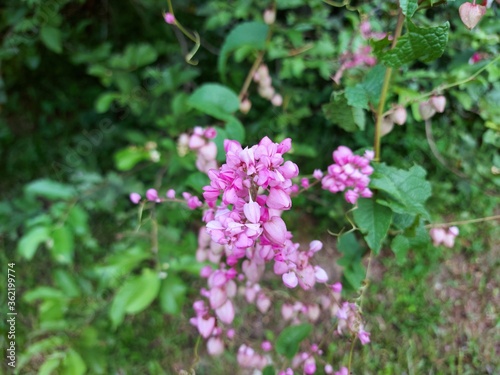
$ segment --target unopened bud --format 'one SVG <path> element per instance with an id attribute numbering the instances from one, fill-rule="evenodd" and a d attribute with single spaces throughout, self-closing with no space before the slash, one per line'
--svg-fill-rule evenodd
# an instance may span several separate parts
<path id="1" fill-rule="evenodd" d="M 381 127 L 381 136 L 383 136 L 391 132 L 394 126 L 394 123 L 392 119 L 388 117 L 384 117 L 382 120 Z"/>
<path id="2" fill-rule="evenodd" d="M 272 97 L 271 101 L 272 105 L 277 107 L 282 105 L 283 103 L 283 99 L 281 95 L 280 94 L 276 94 Z"/>
<path id="3" fill-rule="evenodd" d="M 439 113 L 443 113 L 446 105 L 446 98 L 443 96 L 434 96 L 429 99 L 429 102 L 435 110 Z"/>
<path id="4" fill-rule="evenodd" d="M 406 123 L 407 117 L 407 112 L 405 108 L 401 106 L 397 106 L 394 110 L 390 117 L 393 122 L 398 125 L 402 125 Z"/>
<path id="5" fill-rule="evenodd" d="M 239 106 L 240 111 L 244 114 L 247 114 L 251 108 L 251 104 L 252 105 L 249 99 L 243 99 L 240 103 L 240 108 Z"/>
<path id="6" fill-rule="evenodd" d="M 434 116 L 435 112 L 436 114 L 436 109 L 431 105 L 429 101 L 424 101 L 419 104 L 419 112 L 423 120 L 427 120 Z"/>
<path id="7" fill-rule="evenodd" d="M 269 8 L 265 10 L 263 16 L 264 22 L 269 25 L 273 24 L 275 21 L 276 17 L 276 13 L 275 9 L 271 8 Z"/>

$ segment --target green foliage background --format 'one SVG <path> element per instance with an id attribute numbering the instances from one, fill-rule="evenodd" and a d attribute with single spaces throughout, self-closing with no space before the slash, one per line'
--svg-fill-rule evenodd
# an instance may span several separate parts
<path id="1" fill-rule="evenodd" d="M 268 33 L 261 14 L 272 1 L 178 1 L 173 3 L 176 17 L 187 29 L 199 32 L 202 46 L 189 64 L 184 60 L 194 44 L 162 19 L 166 1 L 8 0 L 1 6 L 0 89 L 0 235 L 2 280 L 6 280 L 7 263 L 16 263 L 18 374 L 172 374 L 191 366 L 196 355 L 201 356 L 197 374 L 228 374 L 235 365 L 229 354 L 216 363 L 208 358 L 189 323 L 190 306 L 202 284 L 197 275 L 201 266 L 195 260 L 200 213 L 187 211 L 179 203 L 152 210 L 146 205 L 141 222 L 127 194 L 156 186 L 162 194 L 169 188 L 200 195 L 207 178 L 195 170 L 193 155 L 180 156 L 175 138 L 196 126 L 217 125 L 220 134 L 250 145 L 266 135 L 275 140 L 293 138 L 292 156 L 305 176 L 331 163 L 331 152 L 342 143 L 356 150 L 372 146 L 374 121 L 368 103 L 377 103 L 382 66 L 347 70 L 339 86 L 330 78 L 340 67 L 340 56 L 367 42 L 359 36 L 360 14 L 369 18 L 375 32 L 394 29 L 396 4 L 355 2 L 358 12 L 329 5 L 319 0 L 277 0 L 277 20 L 267 45 L 237 28 L 245 21 L 250 30 Z M 500 175 L 500 64 L 487 64 L 499 53 L 500 29 L 496 4 L 472 33 L 458 21 L 458 3 L 448 3 L 415 14 L 413 22 L 420 27 L 434 27 L 450 22 L 450 33 L 443 57 L 431 62 L 407 61 L 393 78 L 388 103 L 408 104 L 409 121 L 383 138 L 382 160 L 393 168 L 424 168 L 433 190 L 429 202 L 431 221 L 465 220 L 498 214 Z M 456 249 L 445 254 L 432 247 L 417 251 L 382 238 L 372 238 L 380 248 L 379 265 L 389 275 L 367 291 L 366 319 L 372 324 L 374 345 L 362 349 L 354 373 L 451 373 L 473 374 L 498 369 L 489 333 L 482 342 L 457 345 L 454 331 L 440 336 L 439 329 L 449 311 L 425 285 L 444 260 L 458 255 L 473 265 L 498 252 L 500 234 L 492 223 L 463 225 Z M 305 242 L 345 228 L 344 213 L 349 207 L 342 198 L 317 190 L 296 199 L 288 220 Z M 238 112 L 237 95 L 257 53 L 263 47 L 275 88 L 285 97 L 282 109 L 259 97 L 253 84 L 249 89 L 252 109 L 246 116 Z M 418 101 L 406 102 L 440 86 L 464 82 L 443 93 L 449 101 L 445 113 L 431 119 L 436 147 L 447 162 L 446 168 L 433 157 L 418 110 Z M 346 238 L 347 245 L 339 244 L 335 255 L 343 254 L 344 282 L 358 287 L 365 272 L 360 260 L 366 249 L 356 238 Z M 328 348 L 327 357 L 341 363 L 346 349 L 334 341 Z M 498 301 L 498 274 L 492 288 L 485 291 L 484 300 Z M 484 275 L 494 277 L 499 258 L 493 256 Z M 467 62 L 475 51 L 488 57 L 474 66 Z M 6 321 L 0 321 L 2 349 L 6 343 Z M 381 317 L 388 328 L 379 332 L 374 317 Z M 152 233 L 157 233 L 159 247 L 152 252 Z M 300 233 L 304 216 L 312 230 Z M 386 192 L 383 178 L 378 178 L 377 187 Z M 430 345 L 439 336 L 444 345 Z M 412 204 L 401 202 L 407 213 Z M 485 67 L 473 80 L 464 81 Z M 2 288 L 2 309 L 7 298 Z M 485 309 L 496 311 L 485 301 Z"/>

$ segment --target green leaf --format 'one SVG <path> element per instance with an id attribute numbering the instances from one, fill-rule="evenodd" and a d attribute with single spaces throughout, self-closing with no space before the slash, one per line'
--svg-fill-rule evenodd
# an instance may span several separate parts
<path id="1" fill-rule="evenodd" d="M 385 47 L 389 44 L 387 38 L 380 41 L 371 41 L 374 48 L 374 52 L 378 59 L 382 61 L 385 65 L 393 68 L 397 68 L 417 60 L 424 62 L 430 62 L 440 57 L 443 53 L 448 40 L 448 31 L 450 26 L 448 22 L 441 26 L 425 28 L 420 28 L 416 26 L 409 20 L 407 20 L 407 26 L 408 30 L 406 34 L 399 38 L 396 46 L 392 49 L 385 51 Z"/>
<path id="2" fill-rule="evenodd" d="M 40 31 L 40 38 L 44 45 L 49 49 L 56 53 L 60 54 L 62 51 L 62 43 L 61 32 L 59 29 L 49 26 L 43 26 Z"/>
<path id="3" fill-rule="evenodd" d="M 347 87 L 345 91 L 345 96 L 347 100 L 347 105 L 358 108 L 369 109 L 368 102 L 368 96 L 366 91 L 362 83 L 354 86 Z"/>
<path id="4" fill-rule="evenodd" d="M 24 190 L 25 194 L 30 195 L 38 196 L 53 200 L 60 199 L 68 199 L 73 198 L 76 194 L 76 190 L 72 186 L 64 184 L 48 179 L 39 179 L 32 182 L 25 186 Z"/>
<path id="5" fill-rule="evenodd" d="M 352 263 L 347 267 L 343 268 L 343 279 L 354 291 L 359 290 L 366 275 L 366 270 L 360 259 L 357 263 Z"/>
<path id="6" fill-rule="evenodd" d="M 346 88 L 345 93 L 348 105 L 358 108 L 369 109 L 369 102 L 374 106 L 378 105 L 381 90 L 386 69 L 383 65 L 377 65 L 370 70 L 363 82 L 359 83 L 355 86 Z"/>
<path id="7" fill-rule="evenodd" d="M 384 239 L 389 229 L 392 219 L 393 212 L 389 208 L 379 204 L 373 199 L 358 199 L 358 208 L 353 212 L 354 220 L 364 235 L 364 237 L 369 247 L 377 254 L 379 253 Z"/>
<path id="8" fill-rule="evenodd" d="M 170 275 L 162 281 L 162 283 L 159 294 L 159 300 L 162 311 L 165 313 L 174 315 L 179 313 L 182 309 L 182 307 L 186 298 L 186 294 L 188 289 L 185 283 L 178 277 L 174 275 Z"/>
<path id="9" fill-rule="evenodd" d="M 418 0 L 400 0 L 400 6 L 402 10 L 402 12 L 407 18 L 411 18 L 417 9 L 418 7 Z"/>
<path id="10" fill-rule="evenodd" d="M 114 158 L 117 169 L 121 171 L 127 171 L 133 168 L 137 164 L 142 161 L 151 160 L 150 153 L 146 150 L 131 146 L 131 147 L 126 148 L 119 151 L 114 154 Z"/>
<path id="11" fill-rule="evenodd" d="M 80 289 L 77 282 L 76 283 L 75 277 L 71 273 L 66 270 L 62 269 L 57 269 L 53 271 L 53 276 L 55 284 L 63 291 L 66 296 L 71 297 L 78 297 L 80 294 Z"/>
<path id="12" fill-rule="evenodd" d="M 408 238 L 403 235 L 399 235 L 395 237 L 391 243 L 391 249 L 394 253 L 398 262 L 398 264 L 403 264 L 406 259 L 406 256 L 408 251 L 410 247 L 410 242 Z"/>
<path id="13" fill-rule="evenodd" d="M 108 111 L 110 107 L 113 102 L 114 101 L 120 98 L 120 94 L 116 92 L 106 92 L 101 94 L 100 94 L 95 103 L 95 109 L 97 113 L 104 113 Z"/>
<path id="14" fill-rule="evenodd" d="M 299 344 L 309 335 L 312 330 L 312 325 L 305 323 L 301 324 L 287 327 L 281 332 L 276 341 L 276 351 L 280 354 L 285 355 L 288 359 L 292 359 L 297 353 L 299 349 Z"/>
<path id="15" fill-rule="evenodd" d="M 131 314 L 135 314 L 140 312 L 149 306 L 157 296 L 160 288 L 160 280 L 156 272 L 150 269 L 143 269 L 142 275 L 129 278 L 118 291 L 115 296 L 109 314 L 114 328 L 121 324 L 126 313 Z"/>
<path id="16" fill-rule="evenodd" d="M 72 231 L 66 226 L 62 226 L 54 229 L 51 234 L 52 242 L 52 246 L 48 247 L 55 261 L 61 264 L 71 264 L 73 260 L 74 248 L 74 239 Z"/>
<path id="17" fill-rule="evenodd" d="M 218 61 L 218 69 L 223 81 L 226 73 L 226 65 L 229 54 L 238 48 L 243 47 L 251 47 L 257 50 L 263 50 L 265 47 L 269 26 L 260 22 L 246 22 L 235 27 L 227 36 L 222 46 Z"/>
<path id="18" fill-rule="evenodd" d="M 29 230 L 21 239 L 18 244 L 17 250 L 19 254 L 27 260 L 31 260 L 36 252 L 40 244 L 49 240 L 50 238 L 50 233 L 49 228 L 42 226 L 38 226 Z"/>
<path id="19" fill-rule="evenodd" d="M 99 277 L 101 286 L 104 286 L 113 288 L 119 281 L 122 276 L 127 275 L 143 261 L 151 257 L 151 253 L 138 246 L 135 246 L 125 251 L 121 251 L 114 254 L 107 258 L 104 265 L 94 268 Z"/>
<path id="20" fill-rule="evenodd" d="M 370 187 L 388 193 L 392 199 L 386 200 L 379 200 L 379 203 L 383 204 L 391 208 L 395 212 L 402 214 L 422 214 L 425 218 L 429 218 L 429 214 L 425 208 L 424 204 L 431 194 L 431 186 L 429 182 L 425 180 L 426 172 L 421 166 L 414 166 L 407 171 L 387 166 L 384 162 L 375 166 L 375 171 L 371 178 Z"/>
<path id="21" fill-rule="evenodd" d="M 243 125 L 236 117 L 233 117 L 226 123 L 225 128 L 227 136 L 227 139 L 234 140 L 235 140 L 241 143 L 244 142 L 245 136 L 245 129 Z"/>
<path id="22" fill-rule="evenodd" d="M 190 187 L 196 191 L 201 192 L 203 187 L 209 184 L 210 180 L 206 174 L 204 173 L 199 172 L 195 172 L 195 173 L 190 174 L 186 181 L 185 181 L 187 186 Z"/>
<path id="23" fill-rule="evenodd" d="M 213 140 L 217 147 L 218 152 L 217 153 L 217 161 L 222 162 L 226 161 L 226 154 L 224 150 L 224 140 L 229 138 L 228 137 L 225 129 L 217 126 L 214 127 L 217 132 L 216 136 Z"/>
<path id="24" fill-rule="evenodd" d="M 350 287 L 353 290 L 358 290 L 362 283 L 366 275 L 366 271 L 361 261 L 366 249 L 360 245 L 354 233 L 350 232 L 339 236 L 337 243 L 337 249 L 344 255 L 337 262 L 337 264 L 343 267 L 343 284 Z"/>
<path id="25" fill-rule="evenodd" d="M 114 69 L 125 70 L 133 70 L 152 63 L 158 58 L 158 55 L 155 48 L 148 44 L 138 44 L 134 45 L 128 45 L 124 52 L 121 54 L 115 54 L 109 59 L 108 63 L 109 67 Z"/>
<path id="26" fill-rule="evenodd" d="M 342 266 L 347 266 L 352 263 L 356 263 L 360 261 L 364 253 L 365 249 L 362 248 L 358 242 L 354 233 L 350 232 L 342 235 L 338 237 L 337 246 L 338 250 L 343 254 L 342 258 L 338 260 L 338 264 Z"/>
<path id="27" fill-rule="evenodd" d="M 66 352 L 66 356 L 64 357 L 60 371 L 60 375 L 82 375 L 86 373 L 87 369 L 86 365 L 79 353 L 72 349 L 70 349 Z"/>
<path id="28" fill-rule="evenodd" d="M 81 207 L 77 205 L 73 205 L 70 209 L 68 213 L 67 222 L 71 226 L 74 233 L 81 236 L 85 234 L 89 233 L 88 218 L 88 213 Z"/>
<path id="29" fill-rule="evenodd" d="M 49 357 L 40 367 L 38 371 L 38 375 L 49 375 L 53 373 L 59 366 L 61 362 L 62 353 L 61 352 L 57 352 L 52 354 L 52 357 Z"/>
<path id="30" fill-rule="evenodd" d="M 28 291 L 23 294 L 23 300 L 27 303 L 31 303 L 37 300 L 58 299 L 64 299 L 65 297 L 64 293 L 60 290 L 52 287 L 41 286 Z"/>
<path id="31" fill-rule="evenodd" d="M 275 375 L 276 373 L 274 367 L 271 365 L 267 365 L 263 370 L 262 375 Z"/>
<path id="32" fill-rule="evenodd" d="M 354 107 L 348 105 L 348 102 L 344 95 L 337 93 L 333 93 L 333 100 L 322 106 L 322 110 L 327 120 L 348 132 L 354 132 L 360 130 L 364 130 L 365 124 L 365 113 L 363 109 Z"/>
<path id="33" fill-rule="evenodd" d="M 20 374 L 21 368 L 25 366 L 35 355 L 39 355 L 42 353 L 50 351 L 53 352 L 55 348 L 59 347 L 64 345 L 64 338 L 57 336 L 51 336 L 51 337 L 39 341 L 30 346 L 20 354 L 19 359 L 16 369 Z"/>
<path id="34" fill-rule="evenodd" d="M 191 94 L 187 102 L 192 107 L 215 118 L 230 122 L 234 118 L 231 114 L 238 110 L 240 101 L 237 95 L 232 90 L 225 86 L 214 83 L 208 83 L 201 86 Z"/>

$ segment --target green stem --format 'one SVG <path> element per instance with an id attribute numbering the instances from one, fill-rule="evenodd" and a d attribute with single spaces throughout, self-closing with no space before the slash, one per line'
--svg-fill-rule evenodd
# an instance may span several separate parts
<path id="1" fill-rule="evenodd" d="M 381 139 L 382 122 L 383 118 L 385 104 L 389 87 L 393 69 L 389 66 L 386 70 L 382 87 L 379 104 L 376 113 L 375 135 L 374 144 L 374 150 L 375 154 L 374 161 L 380 161 Z M 397 23 L 391 48 L 395 48 L 397 41 L 401 34 L 404 21 L 404 16 L 400 8 Z"/>
<path id="2" fill-rule="evenodd" d="M 356 338 L 354 337 L 352 341 L 352 342 L 349 354 L 348 365 L 348 373 L 351 374 L 351 368 L 352 360 Z"/>
<path id="3" fill-rule="evenodd" d="M 460 225 L 474 223 L 483 222 L 487 221 L 500 220 L 500 215 L 494 215 L 496 216 L 492 216 L 474 219 L 459 221 L 451 222 L 436 224 L 431 224 L 424 226 L 427 228 L 447 227 L 449 226 L 456 225 Z"/>
<path id="4" fill-rule="evenodd" d="M 480 74 L 491 66 L 499 62 L 500 58 L 500 55 L 478 70 L 470 76 L 462 80 L 448 84 L 438 86 L 434 89 L 428 92 L 421 95 L 420 97 L 406 101 L 403 105 L 404 106 L 411 103 L 415 102 L 419 102 L 425 99 L 430 96 L 440 92 L 445 91 L 451 88 L 462 85 L 469 82 L 473 80 Z"/>

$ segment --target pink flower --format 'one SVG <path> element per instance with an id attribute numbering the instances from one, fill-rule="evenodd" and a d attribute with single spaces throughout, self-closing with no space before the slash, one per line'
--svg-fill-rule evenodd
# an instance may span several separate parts
<path id="1" fill-rule="evenodd" d="M 367 332 L 362 329 L 360 329 L 360 331 L 358 333 L 358 338 L 359 338 L 362 345 L 365 345 L 370 342 L 370 333 Z"/>
<path id="2" fill-rule="evenodd" d="M 341 293 L 342 289 L 342 284 L 339 282 L 336 283 L 331 286 L 332 291 L 336 293 Z"/>
<path id="3" fill-rule="evenodd" d="M 210 336 L 215 326 L 215 318 L 209 316 L 205 317 L 201 316 L 198 316 L 197 323 L 197 327 L 199 332 L 202 337 L 207 338 Z"/>
<path id="4" fill-rule="evenodd" d="M 321 170 L 317 169 L 315 169 L 313 173 L 313 177 L 317 180 L 320 180 L 323 176 L 323 172 Z"/>
<path id="5" fill-rule="evenodd" d="M 313 356 L 310 356 L 305 360 L 304 365 L 304 373 L 307 375 L 311 375 L 315 373 L 316 371 L 316 364 L 315 360 Z"/>
<path id="6" fill-rule="evenodd" d="M 167 24 L 175 24 L 175 18 L 173 14 L 168 12 L 164 14 L 164 19 Z"/>
<path id="7" fill-rule="evenodd" d="M 166 193 L 166 197 L 169 199 L 175 199 L 175 197 L 176 193 L 175 190 L 171 189 L 169 189 Z"/>
<path id="8" fill-rule="evenodd" d="M 349 371 L 348 368 L 344 367 L 342 367 L 337 373 L 336 371 L 334 375 L 349 375 Z"/>
<path id="9" fill-rule="evenodd" d="M 210 337 L 207 342 L 207 350 L 209 355 L 213 356 L 217 356 L 221 355 L 224 351 L 224 344 L 221 338 L 219 337 Z"/>
<path id="10" fill-rule="evenodd" d="M 324 283 L 328 280 L 328 276 L 325 270 L 322 268 L 318 266 L 314 266 L 316 282 L 323 283 Z"/>
<path id="11" fill-rule="evenodd" d="M 217 132 L 215 128 L 211 127 L 209 127 L 204 130 L 204 137 L 208 139 L 213 139 L 217 136 Z"/>
<path id="12" fill-rule="evenodd" d="M 266 205 L 270 208 L 281 210 L 286 210 L 290 209 L 292 204 L 290 196 L 283 190 L 279 188 L 271 188 L 268 197 L 266 201 Z"/>
<path id="13" fill-rule="evenodd" d="M 257 203 L 252 201 L 251 196 L 249 202 L 244 204 L 244 208 L 243 208 L 245 216 L 247 220 L 254 224 L 255 224 L 259 223 L 261 214 L 260 209 L 260 205 Z"/>
<path id="14" fill-rule="evenodd" d="M 286 239 L 287 230 L 284 222 L 281 218 L 277 216 L 273 216 L 270 220 L 263 224 L 264 234 L 271 243 L 275 245 L 282 246 Z"/>
<path id="15" fill-rule="evenodd" d="M 133 192 L 134 193 L 131 193 L 129 197 L 132 203 L 137 204 L 141 201 L 141 195 L 137 193 Z"/>
<path id="16" fill-rule="evenodd" d="M 282 275 L 282 279 L 285 286 L 289 288 L 295 288 L 298 284 L 298 279 L 295 273 L 296 272 L 291 271 Z"/>
<path id="17" fill-rule="evenodd" d="M 150 201 L 159 202 L 161 201 L 158 196 L 158 192 L 154 189 L 153 188 L 146 190 L 146 198 Z"/>
<path id="18" fill-rule="evenodd" d="M 231 301 L 231 300 L 228 299 L 222 306 L 216 309 L 216 313 L 218 317 L 222 322 L 226 324 L 230 324 L 233 322 L 235 314 L 234 307 Z"/>

